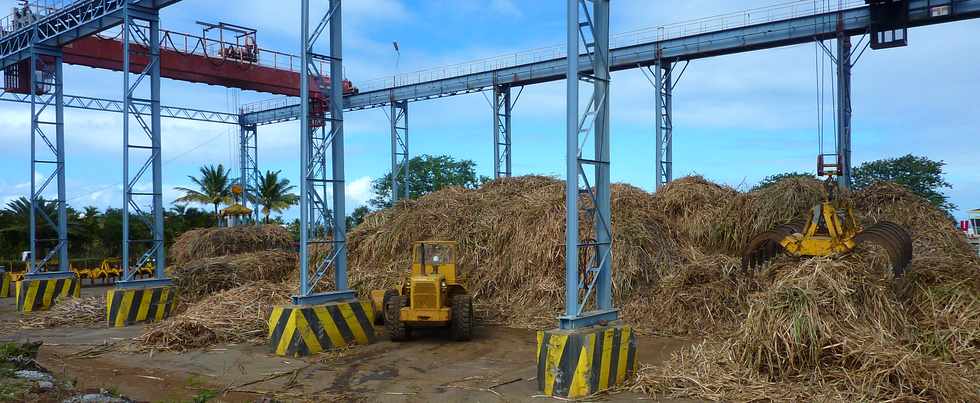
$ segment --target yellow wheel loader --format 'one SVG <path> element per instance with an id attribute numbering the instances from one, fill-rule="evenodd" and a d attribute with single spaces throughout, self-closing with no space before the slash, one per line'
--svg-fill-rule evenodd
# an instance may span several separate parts
<path id="1" fill-rule="evenodd" d="M 396 290 L 372 290 L 371 296 L 376 312 L 383 312 L 383 321 L 392 341 L 402 341 L 408 339 L 411 329 L 423 327 L 448 327 L 452 340 L 465 341 L 471 339 L 473 331 L 473 314 L 472 299 L 461 282 L 456 262 L 457 254 L 457 243 L 452 241 L 422 241 L 413 243 L 411 274 Z"/>
<path id="2" fill-rule="evenodd" d="M 742 269 L 748 269 L 764 265 L 767 261 L 780 254 L 788 254 L 794 256 L 826 256 L 834 254 L 851 252 L 857 245 L 864 243 L 875 244 L 883 248 L 888 254 L 892 272 L 896 278 L 904 274 L 912 258 L 912 239 L 905 229 L 894 223 L 882 221 L 864 229 L 856 218 L 850 205 L 837 197 L 838 189 L 834 176 L 839 175 L 839 168 L 836 164 L 828 165 L 824 163 L 824 154 L 818 158 L 818 175 L 827 177 L 825 184 L 825 200 L 812 208 L 811 213 L 807 219 L 780 225 L 773 229 L 759 234 L 752 238 L 743 254 L 742 261 Z"/>

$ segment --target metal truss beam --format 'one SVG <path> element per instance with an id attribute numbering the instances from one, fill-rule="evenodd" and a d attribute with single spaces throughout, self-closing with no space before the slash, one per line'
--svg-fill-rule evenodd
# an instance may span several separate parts
<path id="1" fill-rule="evenodd" d="M 512 176 L 512 109 L 523 90 L 523 86 L 516 96 L 512 101 L 512 90 L 510 86 L 502 86 L 494 86 L 493 113 L 494 159 L 494 178 L 508 177 Z"/>
<path id="2" fill-rule="evenodd" d="M 63 75 L 63 60 L 60 50 L 39 45 L 28 48 L 31 55 L 28 70 L 31 111 L 31 179 L 30 214 L 29 223 L 31 257 L 27 276 L 41 275 L 45 272 L 69 273 L 65 163 Z M 38 217 L 42 217 L 41 227 L 50 227 L 55 236 L 49 238 L 40 238 Z M 52 217 L 51 204 L 43 196 L 51 187 L 55 188 L 54 209 Z M 47 264 L 57 257 L 57 270 L 47 271 Z M 54 134 L 53 142 L 50 134 Z M 43 251 L 43 256 L 38 255 Z"/>
<path id="3" fill-rule="evenodd" d="M 609 0 L 568 0 L 567 42 L 568 48 L 567 54 L 579 54 L 579 41 L 583 42 L 587 64 L 580 66 L 580 58 L 569 58 L 567 66 L 566 155 L 566 228 L 565 263 L 565 314 L 559 318 L 560 329 L 571 329 L 589 326 L 618 318 L 618 310 L 613 308 L 611 294 L 612 257 L 610 209 L 610 148 L 609 97 L 610 66 L 609 49 Z M 591 205 L 584 206 L 590 217 L 593 237 L 579 241 L 579 196 L 583 192 Z M 581 81 L 592 84 L 592 93 L 583 116 L 579 116 L 579 91 Z M 585 267 L 580 267 L 580 253 L 584 255 Z"/>
<path id="4" fill-rule="evenodd" d="M 409 148 L 408 113 L 408 101 L 392 102 L 389 117 L 391 133 L 391 205 L 396 204 L 398 200 L 408 199 L 410 195 L 409 168 L 410 155 Z"/>
<path id="5" fill-rule="evenodd" d="M 323 80 L 310 78 L 323 76 L 314 60 L 324 57 L 313 52 L 321 33 L 328 32 L 330 75 L 338 83 L 343 76 L 341 0 L 329 0 L 327 9 L 311 36 L 309 0 L 301 0 L 301 64 L 306 73 L 301 75 L 300 89 L 301 97 L 301 168 L 300 269 L 300 292 L 291 299 L 296 304 L 314 304 L 356 298 L 347 283 L 346 219 L 344 166 L 343 85 L 329 85 Z M 317 286 L 332 268 L 334 273 L 335 291 L 317 292 Z M 316 102 L 311 93 L 329 100 L 329 113 L 324 116 L 323 111 L 310 111 Z M 318 252 L 312 260 L 310 255 L 311 249 Z"/>
<path id="6" fill-rule="evenodd" d="M 160 24 L 157 12 L 140 9 L 131 10 L 130 2 L 122 6 L 123 78 L 123 156 L 124 196 L 122 220 L 123 237 L 122 254 L 123 278 L 116 283 L 118 288 L 144 287 L 171 283 L 165 276 L 166 256 L 164 248 L 163 209 L 160 84 Z M 140 74 L 130 74 L 131 45 L 139 45 L 149 50 L 147 66 Z M 150 280 L 136 280 L 134 276 L 140 269 L 153 264 L 154 274 Z M 148 230 L 143 237 L 135 236 L 138 232 L 134 231 L 131 221 L 133 217 Z M 149 114 L 135 107 L 134 102 L 149 103 Z M 149 25 L 148 31 L 142 31 L 137 20 Z M 137 126 L 137 132 L 144 135 L 131 136 L 131 126 Z M 147 178 L 152 183 L 148 190 L 144 185 Z M 133 160 L 138 161 L 137 165 L 130 165 Z M 130 256 L 138 256 L 131 261 Z"/>
<path id="7" fill-rule="evenodd" d="M 260 186 L 261 176 L 258 165 L 257 126 L 253 125 L 240 125 L 240 174 L 239 181 L 243 191 L 242 196 L 242 205 L 247 207 L 252 201 L 251 199 L 258 190 Z M 253 206 L 255 219 L 254 222 L 258 223 L 260 214 L 257 204 Z"/>
<path id="8" fill-rule="evenodd" d="M 36 20 L 32 23 L 16 28 L 11 32 L 0 34 L 0 67 L 5 68 L 22 60 L 30 58 L 30 48 L 35 45 L 58 48 L 75 40 L 104 30 L 122 23 L 125 15 L 154 15 L 158 9 L 177 3 L 181 0 L 78 0 L 45 15 L 33 15 Z"/>
<path id="9" fill-rule="evenodd" d="M 161 105 L 161 117 L 186 120 L 238 125 L 239 115 L 230 113 Z M 64 108 L 123 113 L 123 102 L 118 100 L 79 96 L 64 95 Z M 30 103 L 30 95 L 25 95 L 7 92 L 0 90 L 0 101 L 24 103 Z M 151 114 L 151 103 L 134 100 L 130 106 L 142 114 Z"/>

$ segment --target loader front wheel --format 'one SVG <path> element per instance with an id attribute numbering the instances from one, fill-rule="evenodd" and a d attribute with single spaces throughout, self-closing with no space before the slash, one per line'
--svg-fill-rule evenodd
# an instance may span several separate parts
<path id="1" fill-rule="evenodd" d="M 385 326 L 388 332 L 391 341 L 403 341 L 407 339 L 408 331 L 405 325 L 400 318 L 400 313 L 402 306 L 406 305 L 408 296 L 396 296 L 386 299 L 385 310 Z"/>
<path id="2" fill-rule="evenodd" d="M 387 305 L 393 298 L 397 298 L 399 296 L 398 291 L 393 289 L 389 289 L 384 291 L 382 299 L 380 306 L 380 311 L 376 317 L 376 324 L 381 325 L 385 324 L 385 318 L 387 315 Z"/>
<path id="3" fill-rule="evenodd" d="M 462 294 L 453 296 L 452 303 L 452 315 L 450 327 L 451 338 L 456 341 L 467 341 L 472 338 L 473 330 L 473 314 L 472 299 L 470 295 Z"/>

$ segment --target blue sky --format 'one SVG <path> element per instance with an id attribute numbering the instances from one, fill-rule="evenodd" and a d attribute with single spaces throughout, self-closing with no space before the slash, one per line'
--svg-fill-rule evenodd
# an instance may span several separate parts
<path id="1" fill-rule="evenodd" d="M 749 187 L 768 174 L 789 171 L 813 171 L 817 149 L 814 44 L 692 61 L 674 94 L 674 177 L 695 173 L 735 186 Z M 946 161 L 951 200 L 963 210 L 980 207 L 980 159 L 976 156 L 980 83 L 976 73 L 980 60 L 980 20 L 910 30 L 910 47 L 867 52 L 853 72 L 853 155 L 855 163 L 910 153 Z M 386 76 L 563 43 L 564 35 L 564 1 L 473 0 L 445 1 L 359 0 L 344 2 L 345 65 L 348 76 L 355 84 Z M 68 194 L 72 206 L 121 206 L 122 173 L 121 114 L 67 110 Z M 410 104 L 411 154 L 447 154 L 476 161 L 481 175 L 492 175 L 491 110 L 483 94 L 472 94 Z M 654 182 L 653 90 L 638 69 L 614 73 L 611 87 L 612 179 L 652 190 Z M 513 113 L 514 174 L 561 175 L 564 171 L 564 81 L 526 87 Z M 258 28 L 260 47 L 297 54 L 299 1 L 223 1 L 185 0 L 163 11 L 163 28 L 198 34 L 195 21 L 222 21 Z M 200 165 L 221 163 L 237 168 L 237 126 L 164 119 L 164 179 L 168 204 Z M 389 170 L 389 128 L 384 112 L 377 109 L 345 114 L 349 211 L 371 198 L 369 182 Z M 775 0 L 733 2 L 716 0 L 665 1 L 617 0 L 612 2 L 612 32 L 616 33 L 769 5 Z M 29 108 L 25 105 L 0 102 L 0 203 L 29 193 Z M 273 95 L 164 80 L 163 104 L 232 111 L 240 104 L 269 99 Z M 295 122 L 259 128 L 260 168 L 280 171 L 298 183 L 299 128 Z M 122 74 L 66 65 L 66 93 L 120 99 Z M 402 49 L 397 68 L 391 41 L 398 41 Z M 0 9 L 8 10 L 15 1 L 2 0 Z"/>

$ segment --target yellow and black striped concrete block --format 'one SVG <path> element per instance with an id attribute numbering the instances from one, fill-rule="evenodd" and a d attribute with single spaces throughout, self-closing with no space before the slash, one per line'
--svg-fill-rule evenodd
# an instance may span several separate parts
<path id="1" fill-rule="evenodd" d="M 9 273 L 5 272 L 0 272 L 0 285 L 3 288 L 0 288 L 0 298 L 9 298 L 10 296 L 11 281 L 11 277 Z"/>
<path id="2" fill-rule="evenodd" d="M 605 326 L 596 326 L 582 329 L 538 331 L 537 336 L 537 371 L 538 387 L 545 395 L 567 398 L 581 398 L 609 388 L 624 381 L 635 370 L 636 356 L 636 338 L 630 326 L 615 322 Z"/>
<path id="3" fill-rule="evenodd" d="M 375 342 L 374 318 L 376 314 L 370 301 L 358 302 L 338 302 L 321 305 L 287 305 L 274 307 L 268 321 L 270 346 L 275 355 L 299 357 L 311 355 L 327 350 L 355 344 L 365 345 Z"/>
<path id="4" fill-rule="evenodd" d="M 169 286 L 159 287 L 136 289 L 111 289 L 107 291 L 106 298 L 107 320 L 109 327 L 123 327 L 139 323 L 158 321 L 168 318 L 176 301 L 175 287 Z"/>
<path id="5" fill-rule="evenodd" d="M 70 297 L 80 297 L 81 283 L 77 277 L 69 277 L 58 279 L 36 279 L 17 281 L 15 285 L 15 291 L 17 302 L 17 307 L 20 312 L 30 312 L 48 309 L 60 299 Z"/>

